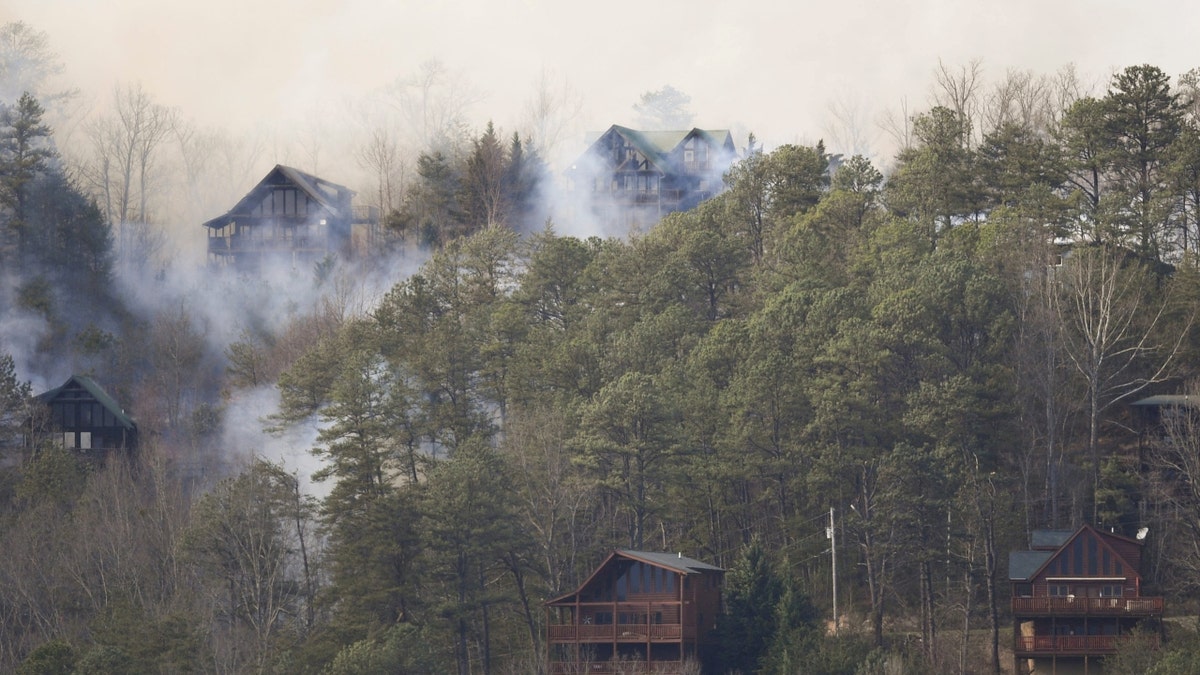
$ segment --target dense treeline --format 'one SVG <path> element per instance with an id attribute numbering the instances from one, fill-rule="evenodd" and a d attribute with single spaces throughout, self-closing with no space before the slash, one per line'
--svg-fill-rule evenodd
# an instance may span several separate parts
<path id="1" fill-rule="evenodd" d="M 257 325 L 214 355 L 187 311 L 130 317 L 112 300 L 89 328 L 45 299 L 104 289 L 114 245 L 101 212 L 57 169 L 32 96 L 6 108 L 0 162 L 6 269 L 20 269 L 3 311 L 37 311 L 64 328 L 42 352 L 80 351 L 116 372 L 123 391 L 144 391 L 148 442 L 134 465 L 81 466 L 67 453 L 46 448 L 4 473 L 0 522 L 0 669 L 33 672 L 540 672 L 545 652 L 542 601 L 574 588 L 612 546 L 677 551 L 730 569 L 713 672 L 997 672 L 1007 603 L 1003 561 L 1031 529 L 1093 523 L 1128 533 L 1150 525 L 1150 583 L 1171 592 L 1175 612 L 1196 601 L 1200 499 L 1192 489 L 1196 435 L 1180 420 L 1150 449 L 1130 432 L 1126 403 L 1147 393 L 1185 390 L 1194 375 L 1200 157 L 1197 77 L 1187 74 L 1175 85 L 1152 65 L 1117 72 L 1102 96 L 1069 95 L 1033 78 L 1010 77 L 1007 97 L 976 92 L 973 70 L 941 71 L 940 104 L 913 117 L 888 177 L 865 158 L 830 156 L 822 145 L 755 148 L 729 173 L 725 193 L 628 240 L 561 237 L 550 227 L 525 237 L 502 225 L 514 212 L 531 213 L 519 136 L 505 149 L 489 127 L 455 179 L 442 158 L 422 156 L 419 185 L 393 223 L 436 247 L 428 261 L 369 308 L 357 312 L 339 290 L 280 329 Z M 305 494 L 299 477 L 261 460 L 202 490 L 185 490 L 177 466 L 197 448 L 219 446 L 220 419 L 261 386 L 275 386 L 283 398 L 270 423 L 277 431 L 316 420 L 323 499 Z M 8 358 L 0 362 L 1 442 L 24 421 L 30 390 Z M 827 526 L 832 508 L 839 542 L 839 623 L 832 637 Z M 452 184 L 463 177 L 484 186 L 471 200 Z M 1162 663 L 1188 661 L 1182 640 Z"/>

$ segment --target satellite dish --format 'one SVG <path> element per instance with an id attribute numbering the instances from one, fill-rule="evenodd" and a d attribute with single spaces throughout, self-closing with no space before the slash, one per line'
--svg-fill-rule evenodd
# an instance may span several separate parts
<path id="1" fill-rule="evenodd" d="M 1143 527 L 1138 530 L 1136 535 L 1136 539 L 1140 541 L 1140 540 L 1144 540 L 1147 535 L 1149 531 L 1149 527 Z"/>

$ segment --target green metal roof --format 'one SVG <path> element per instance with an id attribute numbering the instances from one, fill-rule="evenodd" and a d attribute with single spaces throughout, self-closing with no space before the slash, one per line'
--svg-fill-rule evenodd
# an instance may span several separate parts
<path id="1" fill-rule="evenodd" d="M 90 378 L 82 375 L 72 375 L 63 385 L 41 394 L 37 398 L 48 405 L 61 395 L 74 382 L 85 390 L 98 402 L 107 409 L 122 426 L 131 429 L 135 429 L 137 424 L 125 413 L 121 407 L 100 385 Z"/>

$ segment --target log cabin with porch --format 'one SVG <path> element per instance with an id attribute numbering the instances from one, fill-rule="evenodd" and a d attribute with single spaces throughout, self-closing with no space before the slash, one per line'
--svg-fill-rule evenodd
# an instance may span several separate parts
<path id="1" fill-rule="evenodd" d="M 293 267 L 311 265 L 331 255 L 349 258 L 370 250 L 379 228 L 379 211 L 374 207 L 357 207 L 353 205 L 355 191 L 291 167 L 278 164 L 228 212 L 203 224 L 208 232 L 208 255 L 210 264 L 216 266 L 232 266 L 240 272 L 258 273 L 268 262 L 282 263 Z"/>
<path id="2" fill-rule="evenodd" d="M 1077 530 L 1039 530 L 1033 532 L 1030 550 L 1010 552 L 1009 575 L 1013 590 L 1012 611 L 1014 622 L 1014 670 L 1019 675 L 1035 673 L 1100 673 L 1104 657 L 1115 653 L 1120 646 L 1132 638 L 1132 630 L 1137 626 L 1160 628 L 1164 605 L 1162 597 L 1144 595 L 1141 576 L 1142 542 L 1085 525 Z M 1157 642 L 1160 636 L 1153 632 L 1151 639 Z"/>
<path id="3" fill-rule="evenodd" d="M 644 230 L 671 212 L 691 209 L 701 202 L 714 196 L 724 189 L 723 177 L 738 155 L 729 130 L 713 130 L 641 131 L 613 125 L 593 142 L 585 152 L 566 172 L 569 188 L 583 212 L 575 212 L 574 218 L 596 218 L 606 223 L 635 230 Z"/>
<path id="4" fill-rule="evenodd" d="M 682 673 L 688 664 L 698 662 L 712 638 L 721 605 L 721 590 L 725 570 L 678 554 L 615 549 L 577 590 L 547 602 L 548 646 L 548 672 L 552 675 L 571 673 Z"/>

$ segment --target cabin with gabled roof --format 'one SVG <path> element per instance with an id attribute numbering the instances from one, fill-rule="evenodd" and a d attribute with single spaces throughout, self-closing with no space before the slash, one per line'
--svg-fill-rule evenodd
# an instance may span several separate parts
<path id="1" fill-rule="evenodd" d="M 1131 638 L 1133 629 L 1140 625 L 1157 627 L 1163 613 L 1163 597 L 1143 595 L 1141 568 L 1143 542 L 1085 525 L 1076 530 L 1041 530 L 1033 532 L 1030 550 L 1010 552 L 1009 577 L 1013 589 L 1012 610 L 1014 621 L 1014 657 L 1016 673 L 1053 672 L 1099 672 L 1096 665 Z"/>
<path id="2" fill-rule="evenodd" d="M 89 459 L 104 460 L 112 451 L 135 452 L 138 442 L 138 429 L 136 423 L 108 393 L 92 378 L 80 375 L 72 375 L 60 386 L 38 395 L 36 399 L 48 409 L 48 430 L 35 430 L 31 440 L 48 436 L 65 448 L 77 451 Z"/>
<path id="3" fill-rule="evenodd" d="M 268 261 L 281 262 L 293 266 L 310 265 L 331 255 L 348 258 L 368 250 L 378 233 L 379 213 L 375 207 L 358 208 L 353 205 L 355 191 L 291 167 L 278 164 L 228 212 L 203 224 L 208 232 L 208 252 L 210 265 L 231 266 L 242 272 L 259 272 Z"/>
<path id="4" fill-rule="evenodd" d="M 711 642 L 721 604 L 724 569 L 675 553 L 665 553 L 615 549 L 575 591 L 546 602 L 548 618 L 548 671 L 551 675 L 582 672 L 602 674 L 636 672 L 645 673 L 682 673 L 687 665 L 696 662 Z"/>
<path id="5" fill-rule="evenodd" d="M 709 130 L 641 131 L 613 125 L 593 142 L 587 150 L 566 172 L 570 191 L 591 213 L 575 213 L 576 217 L 593 217 L 609 224 L 635 229 L 646 229 L 668 213 L 690 209 L 724 190 L 723 177 L 738 155 L 729 130 Z"/>

